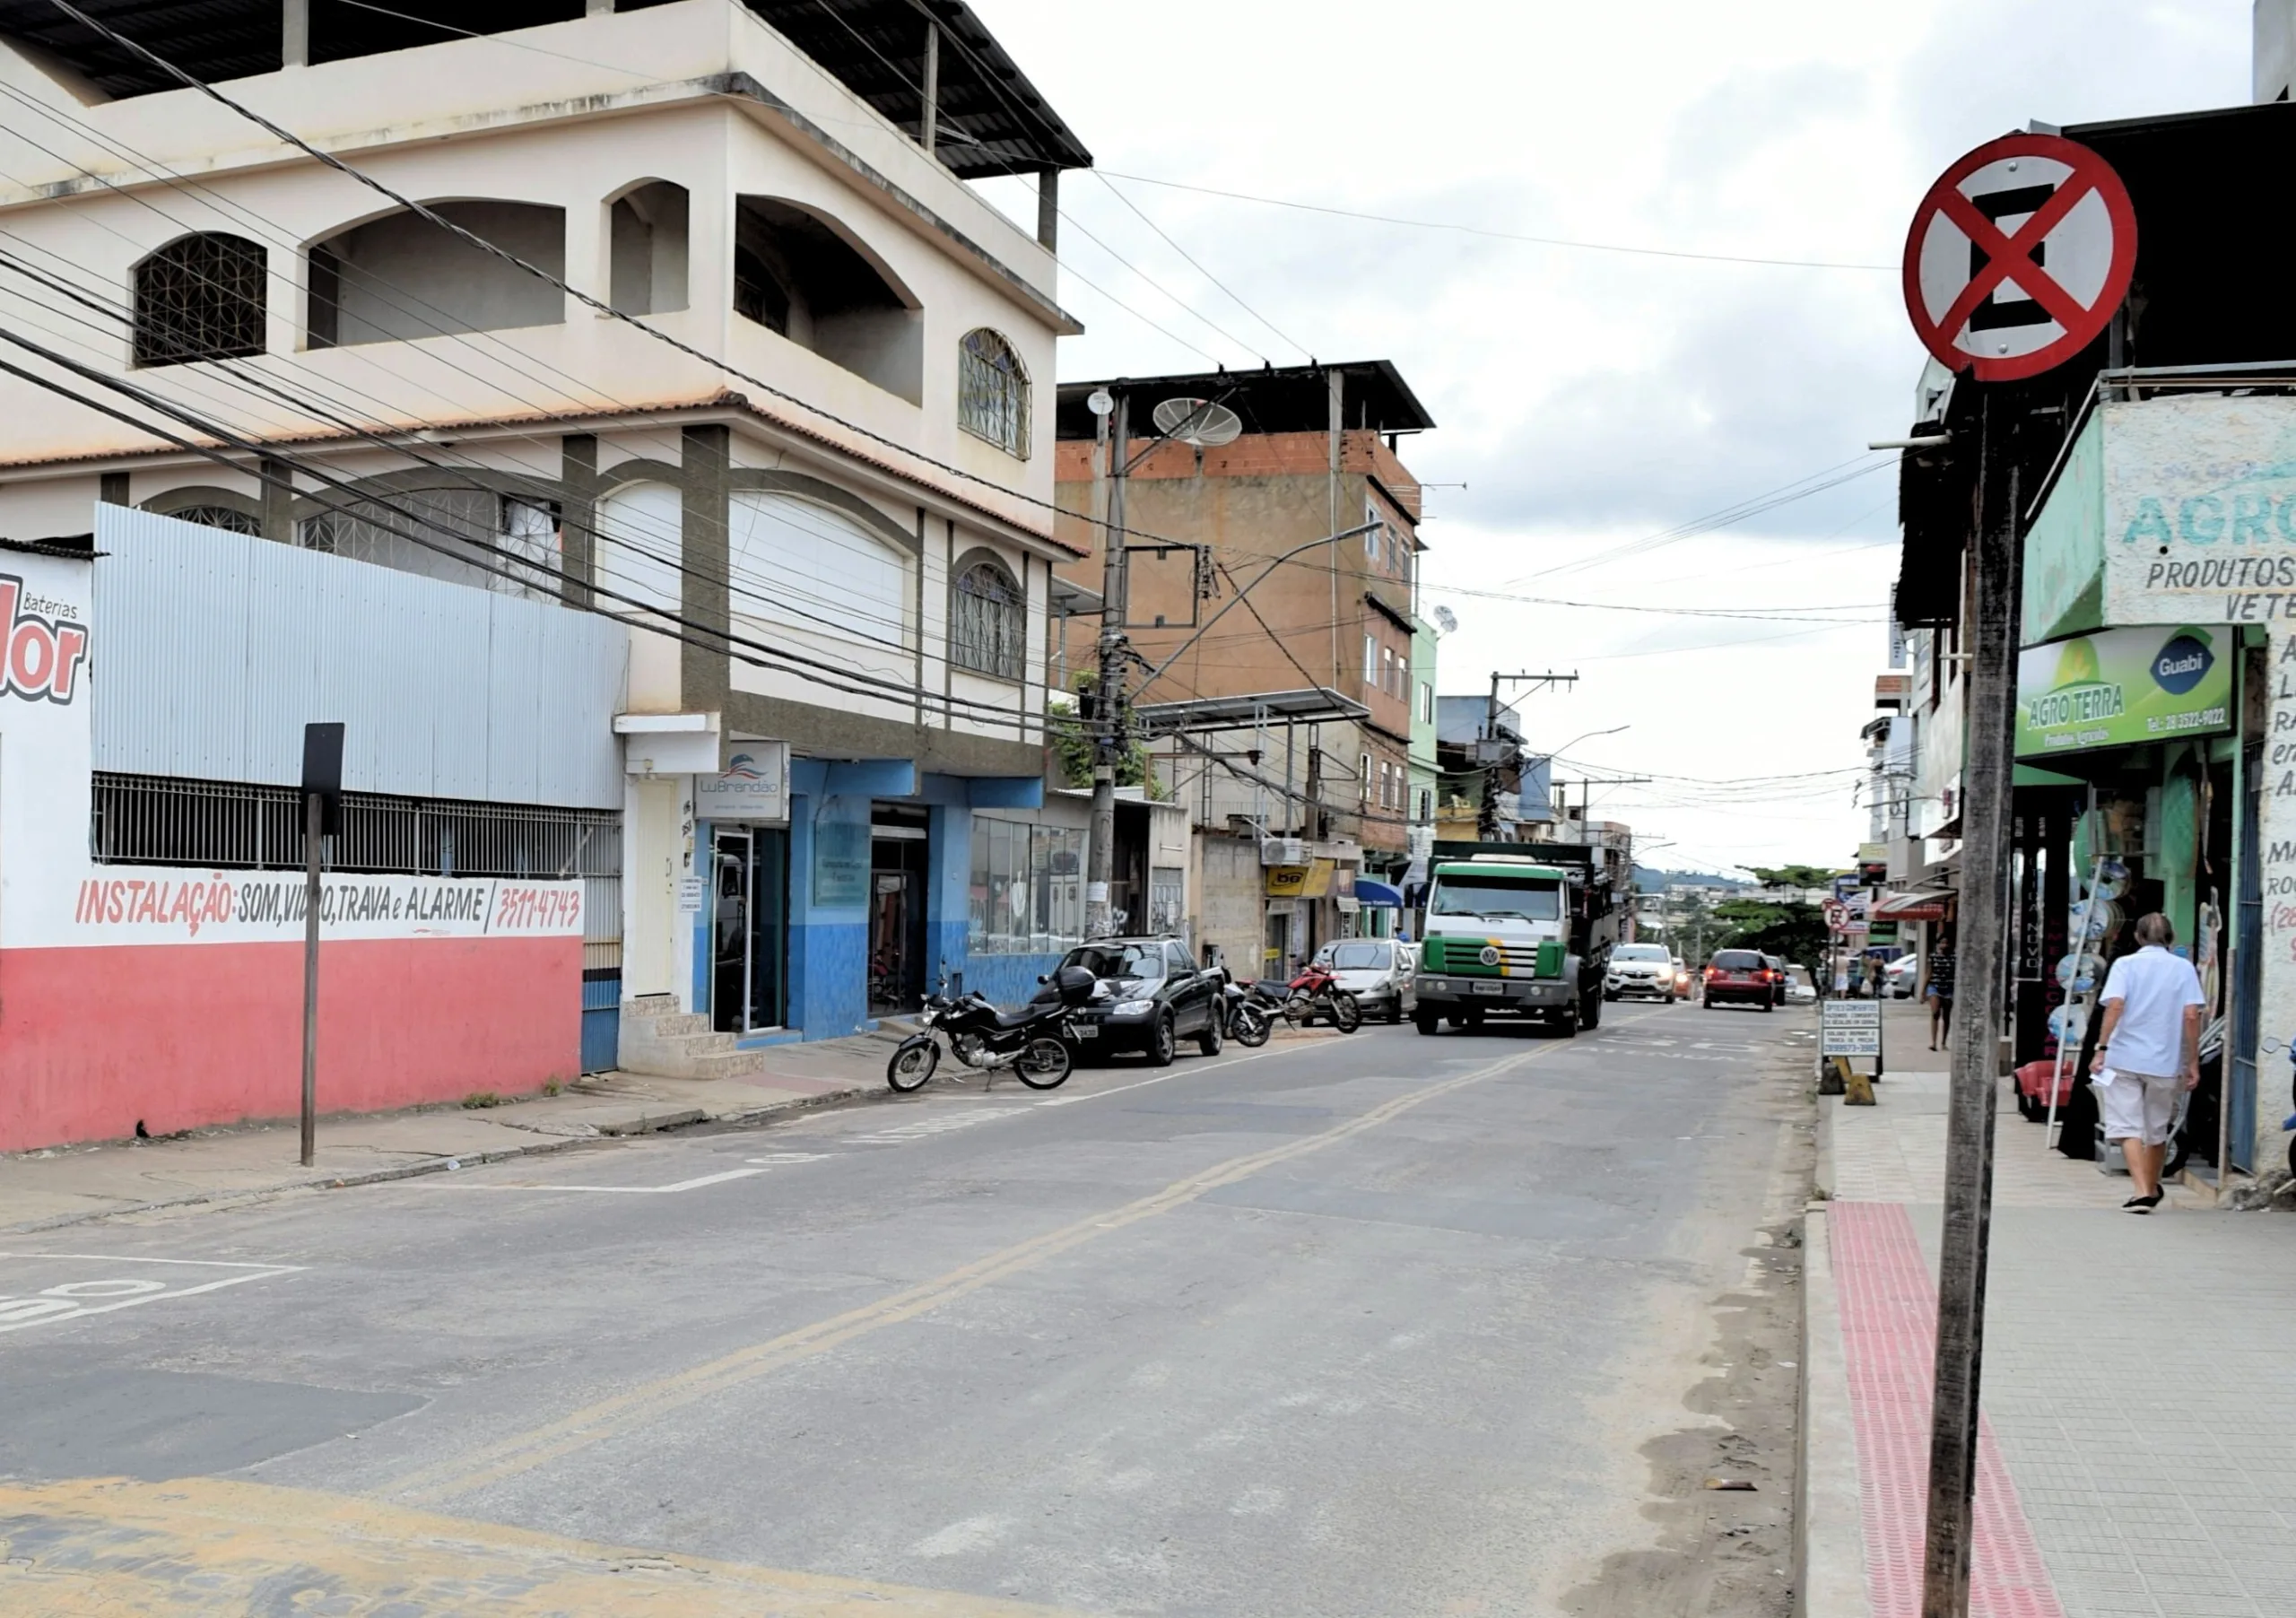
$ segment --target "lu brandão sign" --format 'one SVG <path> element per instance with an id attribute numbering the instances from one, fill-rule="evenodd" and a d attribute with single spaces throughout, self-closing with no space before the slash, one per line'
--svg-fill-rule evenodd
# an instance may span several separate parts
<path id="1" fill-rule="evenodd" d="M 2225 631 L 2220 628 L 2119 628 L 2023 649 L 2019 660 L 2017 755 L 2025 758 L 2163 740 L 2229 729 L 2232 665 L 2224 650 Z"/>

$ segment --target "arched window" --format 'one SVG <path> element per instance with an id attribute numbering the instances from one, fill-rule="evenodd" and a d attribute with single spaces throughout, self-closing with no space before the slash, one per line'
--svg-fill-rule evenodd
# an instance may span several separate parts
<path id="1" fill-rule="evenodd" d="M 265 348 L 266 258 L 263 245 L 227 233 L 199 233 L 179 239 L 145 258 L 135 270 L 135 363 L 148 367 L 260 354 Z"/>
<path id="2" fill-rule="evenodd" d="M 963 558 L 952 583 L 949 641 L 951 661 L 958 667 L 1008 680 L 1022 679 L 1025 658 L 1025 594 L 1002 562 L 984 552 Z"/>
<path id="3" fill-rule="evenodd" d="M 1018 355 L 1005 339 L 989 328 L 977 328 L 961 338 L 958 417 L 960 427 L 1025 460 L 1030 453 L 1030 383 Z"/>
<path id="4" fill-rule="evenodd" d="M 259 518 L 229 506 L 201 504 L 188 506 L 166 513 L 175 519 L 251 536 L 259 536 L 262 531 Z"/>

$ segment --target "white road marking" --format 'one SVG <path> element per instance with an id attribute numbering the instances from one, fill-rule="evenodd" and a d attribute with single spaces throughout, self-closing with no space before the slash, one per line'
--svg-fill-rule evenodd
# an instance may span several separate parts
<path id="1" fill-rule="evenodd" d="M 744 1167 L 665 1185 L 642 1187 L 557 1184 L 540 1182 L 493 1182 L 480 1180 L 430 1180 L 426 1183 L 436 1187 L 474 1191 L 587 1192 L 605 1194 L 658 1195 L 675 1194 L 766 1173 L 762 1167 Z"/>
<path id="2" fill-rule="evenodd" d="M 83 1276 L 49 1284 L 29 1295 L 0 1291 L 0 1332 L 10 1332 L 219 1290 L 225 1287 L 296 1272 L 300 1266 L 136 1257 L 107 1255 L 0 1252 L 0 1283 L 9 1280 L 7 1267 L 21 1265 L 67 1266 L 83 1272 Z M 238 1272 L 213 1280 L 190 1284 L 176 1284 L 132 1273 L 157 1266 Z M 114 1274 L 87 1276 L 83 1270 L 90 1266 L 104 1266 Z M 25 1281 L 36 1282 L 43 1277 L 33 1273 Z"/>
<path id="3" fill-rule="evenodd" d="M 1165 1072 L 1155 1077 L 1097 1092 L 1052 1098 L 1036 1103 L 1042 1107 L 1056 1107 L 1081 1103 L 1169 1081 L 1285 1053 L 1285 1048 L 1270 1048 L 1255 1051 L 1246 1056 L 1221 1058 L 1208 1062 L 1197 1061 Z"/>

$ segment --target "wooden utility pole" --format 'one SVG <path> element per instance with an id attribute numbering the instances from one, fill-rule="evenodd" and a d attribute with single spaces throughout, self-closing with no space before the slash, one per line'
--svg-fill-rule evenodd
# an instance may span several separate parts
<path id="1" fill-rule="evenodd" d="M 1970 552 L 1974 574 L 1974 611 L 1966 639 L 1970 655 L 1962 808 L 1960 1010 L 1952 1032 L 1922 1609 L 1923 1618 L 1967 1618 L 1999 1056 L 1997 1048 L 2008 935 L 2014 706 L 2020 587 L 2016 524 L 2020 494 L 2011 401 L 1989 396 L 1979 406 L 1979 503 Z"/>

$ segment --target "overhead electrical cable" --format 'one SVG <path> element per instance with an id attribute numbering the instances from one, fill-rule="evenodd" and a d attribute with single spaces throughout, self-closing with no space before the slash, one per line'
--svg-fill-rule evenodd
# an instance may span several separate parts
<path id="1" fill-rule="evenodd" d="M 1233 191 L 1109 170 L 1109 176 L 1146 185 L 1259 204 L 1408 228 L 1448 231 L 1561 248 L 1641 257 L 1795 268 L 1898 273 L 1898 264 L 1834 261 L 1728 254 L 1631 245 L 1502 231 L 1453 222 L 1422 220 Z"/>
<path id="2" fill-rule="evenodd" d="M 499 558 L 490 563 L 416 531 L 394 528 L 356 509 L 384 505 L 375 495 L 280 448 L 245 439 L 186 407 L 86 365 L 2 326 L 0 340 L 186 426 L 211 440 L 208 444 L 137 418 L 26 367 L 0 359 L 0 370 L 124 422 L 137 431 L 244 474 L 247 470 L 226 451 L 235 450 L 259 462 L 256 476 L 276 482 L 259 464 L 268 459 L 335 488 L 355 504 L 350 509 L 298 491 L 332 510 L 370 523 L 410 542 L 529 589 L 537 575 L 558 581 L 561 601 L 568 591 L 618 601 L 639 617 L 600 612 L 629 627 L 665 633 L 645 619 L 660 620 L 684 632 L 670 637 L 857 694 L 896 699 L 966 713 L 967 722 L 995 726 L 1042 726 L 1045 716 L 856 674 L 847 667 L 688 620 L 674 610 L 472 536 L 457 536 L 460 544 Z"/>
<path id="3" fill-rule="evenodd" d="M 905 443 L 853 422 L 620 309 L 447 218 L 233 99 L 65 0 L 48 0 L 54 8 L 291 146 L 478 249 L 552 286 L 601 317 L 624 323 L 672 348 L 807 414 L 916 464 L 993 491 L 998 497 L 1107 528 L 1106 519 L 1068 511 L 1057 504 L 949 462 L 941 461 Z"/>

